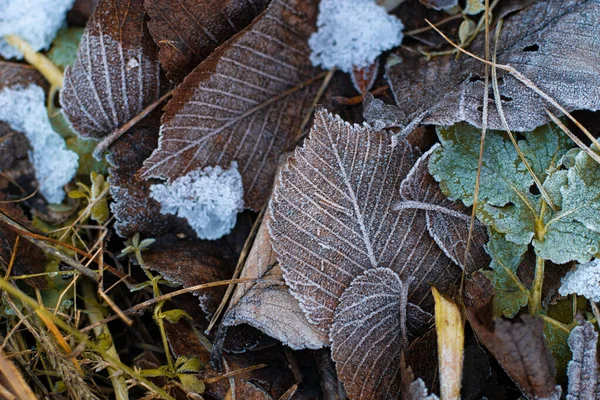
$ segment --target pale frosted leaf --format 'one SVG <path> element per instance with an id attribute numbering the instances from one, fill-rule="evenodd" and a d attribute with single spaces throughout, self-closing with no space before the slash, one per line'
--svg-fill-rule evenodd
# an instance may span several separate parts
<path id="1" fill-rule="evenodd" d="M 231 299 L 229 308 L 223 319 L 223 324 L 230 326 L 241 324 L 248 324 L 262 331 L 294 349 L 310 348 L 314 349 L 323 347 L 328 345 L 328 337 L 317 330 L 308 322 L 297 301 L 291 294 L 283 279 L 282 272 L 271 245 L 267 225 L 270 216 L 268 211 L 262 222 L 241 274 L 239 278 L 263 279 L 267 282 L 257 282 L 239 283 Z"/>
<path id="2" fill-rule="evenodd" d="M 483 248 L 487 240 L 487 234 L 485 226 L 475 219 L 468 259 L 468 263 L 465 268 L 464 261 L 471 217 L 470 212 L 461 202 L 448 200 L 441 191 L 438 184 L 428 171 L 429 160 L 433 151 L 437 151 L 439 146 L 437 144 L 419 158 L 401 185 L 401 194 L 404 200 L 397 204 L 397 208 L 415 208 L 427 210 L 427 225 L 429 232 L 441 249 L 457 264 L 471 273 L 490 264 L 490 259 Z"/>
<path id="3" fill-rule="evenodd" d="M 576 327 L 571 331 L 568 341 L 569 346 L 573 354 L 572 359 L 568 365 L 568 389 L 567 400 L 591 399 L 600 397 L 599 372 L 599 368 L 597 356 L 598 333 L 596 332 L 592 323 L 584 321 L 582 325 Z"/>
<path id="4" fill-rule="evenodd" d="M 332 357 L 336 364 L 337 373 L 351 399 L 397 399 L 401 385 L 400 365 L 402 352 L 405 348 L 408 331 L 422 331 L 426 324 L 422 323 L 413 326 L 409 325 L 417 320 L 424 322 L 431 315 L 416 307 L 407 308 L 408 283 L 401 281 L 397 273 L 388 268 L 375 268 L 367 271 L 355 279 L 341 297 L 330 333 Z M 410 312 L 415 314 L 412 318 L 407 316 Z"/>
<path id="5" fill-rule="evenodd" d="M 141 0 L 125 0 L 119 1 L 101 0 L 87 26 L 80 43 L 75 64 L 66 69 L 64 87 L 61 93 L 61 101 L 65 114 L 75 130 L 82 136 L 97 138 L 105 136 L 138 114 L 144 107 L 158 99 L 160 88 L 160 69 L 157 57 L 157 49 L 144 23 L 145 13 Z"/>
<path id="6" fill-rule="evenodd" d="M 392 149 L 388 133 L 374 130 L 367 126 L 351 125 L 322 110 L 315 115 L 315 124 L 302 148 L 298 148 L 281 173 L 281 183 L 276 187 L 270 208 L 272 217 L 269 223 L 273 247 L 277 254 L 287 283 L 310 322 L 316 324 L 322 332 L 328 332 L 339 298 L 355 277 L 372 268 L 388 267 L 405 279 L 410 275 L 416 278 L 409 291 L 409 301 L 427 310 L 433 309 L 430 288 L 434 284 L 441 290 L 448 290 L 460 276 L 460 269 L 449 260 L 428 233 L 425 212 L 421 210 L 394 211 L 393 207 L 400 199 L 400 184 L 418 157 L 418 153 L 406 141 Z"/>
<path id="7" fill-rule="evenodd" d="M 498 43 L 497 62 L 501 64 L 510 64 L 568 110 L 586 109 L 591 110 L 600 110 L 600 97 L 597 90 L 600 85 L 597 67 L 600 62 L 600 43 L 590 31 L 600 24 L 600 2 L 596 0 L 540 0 L 521 11 L 508 16 L 503 24 Z M 386 73 L 399 107 L 409 115 L 405 123 L 421 121 L 426 124 L 449 125 L 459 121 L 466 121 L 477 127 L 481 126 L 482 94 L 484 90 L 484 65 L 479 61 L 464 55 L 456 58 L 454 54 L 427 61 L 426 57 L 402 51 L 388 66 Z M 508 123 L 512 131 L 530 131 L 550 120 L 543 108 L 548 108 L 548 103 L 505 71 L 498 70 L 499 90 Z M 489 114 L 488 129 L 504 129 L 491 96 L 489 100 Z M 468 49 L 479 56 L 483 54 L 484 35 L 480 35 Z"/>
<path id="8" fill-rule="evenodd" d="M 148 24 L 149 30 L 160 49 L 159 54 L 159 59 L 162 66 L 166 71 L 169 79 L 179 82 L 216 48 L 242 29 L 266 8 L 268 0 L 221 0 L 217 1 L 199 0 L 144 0 L 144 6 L 151 19 Z"/>
<path id="9" fill-rule="evenodd" d="M 140 175 L 144 178 L 157 177 L 172 181 L 192 170 L 217 165 L 228 167 L 232 161 L 237 161 L 243 179 L 246 207 L 257 210 L 266 202 L 275 173 L 279 155 L 291 141 L 309 108 L 314 95 L 320 84 L 317 78 L 318 71 L 308 61 L 309 50 L 306 41 L 314 29 L 316 14 L 316 1 L 291 1 L 275 0 L 253 23 L 220 47 L 194 70 L 174 92 L 163 115 L 159 147 L 145 163 Z"/>

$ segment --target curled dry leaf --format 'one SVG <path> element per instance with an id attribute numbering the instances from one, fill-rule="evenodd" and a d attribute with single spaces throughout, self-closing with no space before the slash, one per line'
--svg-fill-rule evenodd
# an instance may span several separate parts
<path id="1" fill-rule="evenodd" d="M 452 201 L 445 197 L 438 184 L 428 171 L 429 160 L 433 152 L 437 151 L 439 144 L 437 144 L 419 158 L 401 185 L 401 194 L 404 200 L 396 205 L 396 209 L 414 208 L 426 210 L 427 226 L 429 232 L 439 246 L 445 253 L 452 260 L 470 273 L 489 265 L 490 258 L 484 249 L 487 239 L 486 227 L 475 219 L 469 250 L 467 266 L 464 262 L 471 218 L 469 209 L 458 201 Z"/>
<path id="2" fill-rule="evenodd" d="M 262 282 L 239 283 L 230 301 L 228 310 L 223 319 L 223 324 L 229 326 L 247 323 L 294 349 L 301 349 L 305 348 L 316 349 L 329 345 L 327 336 L 315 329 L 313 325 L 309 324 L 296 299 L 292 296 L 283 279 L 281 268 L 277 262 L 276 257 L 271 245 L 267 226 L 270 216 L 268 210 L 258 231 L 256 237 L 241 274 L 239 278 L 252 278 L 266 280 Z"/>
<path id="3" fill-rule="evenodd" d="M 320 84 L 318 70 L 312 67 L 308 59 L 310 52 L 306 41 L 314 30 L 317 11 L 317 1 L 275 0 L 253 23 L 220 47 L 194 70 L 174 92 L 163 115 L 159 147 L 145 163 L 141 173 L 142 178 L 159 177 L 171 181 L 193 170 L 216 164 L 226 167 L 233 161 L 237 161 L 243 179 L 245 207 L 256 210 L 260 209 L 268 198 L 280 154 L 296 135 L 304 117 L 310 110 L 312 100 Z"/>
<path id="4" fill-rule="evenodd" d="M 595 330 L 592 323 L 585 321 L 581 325 L 574 328 L 569 335 L 568 343 L 573 355 L 572 359 L 568 365 L 568 389 L 567 400 L 586 399 L 598 398 L 600 394 L 599 366 L 597 356 L 598 334 Z"/>
<path id="5" fill-rule="evenodd" d="M 75 64 L 66 69 L 63 89 L 60 98 L 63 109 L 72 126 L 82 137 L 99 138 L 105 136 L 125 123 L 138 114 L 144 107 L 158 99 L 160 90 L 160 69 L 156 47 L 145 25 L 145 13 L 141 0 L 124 0 L 120 1 L 100 0 L 87 26 L 80 43 Z"/>
<path id="6" fill-rule="evenodd" d="M 198 0 L 145 0 L 144 6 L 151 19 L 148 24 L 149 30 L 159 48 L 159 59 L 162 66 L 166 71 L 167 77 L 173 81 L 179 82 L 216 48 L 245 27 L 266 8 L 268 0 L 235 1 L 231 0 L 210 1 Z"/>
<path id="7" fill-rule="evenodd" d="M 510 64 L 569 111 L 579 109 L 600 110 L 600 97 L 593 95 L 581 95 L 600 85 L 599 76 L 596 72 L 600 59 L 600 44 L 593 35 L 588 34 L 590 27 L 600 25 L 600 3 L 596 0 L 542 0 L 507 18 L 501 30 L 498 46 L 497 59 L 498 64 Z M 477 127 L 481 127 L 481 105 L 484 88 L 484 67 L 481 62 L 464 55 L 456 59 L 454 55 L 437 57 L 430 61 L 401 51 L 397 57 L 389 60 L 386 73 L 399 107 L 409 115 L 404 123 L 419 122 L 440 125 L 450 125 L 459 121 L 466 121 Z M 500 96 L 509 126 L 513 131 L 530 131 L 550 120 L 544 109 L 549 107 L 548 103 L 508 73 L 498 70 Z M 488 129 L 504 129 L 490 93 Z M 483 55 L 484 35 L 480 35 L 469 49 L 473 54 Z M 566 58 L 565 62 L 556 62 Z"/>
<path id="8" fill-rule="evenodd" d="M 523 315 L 519 319 L 511 321 L 500 319 L 493 320 L 492 302 L 493 290 L 490 282 L 482 273 L 475 273 L 472 280 L 467 281 L 465 292 L 465 302 L 467 309 L 467 316 L 473 329 L 481 341 L 521 390 L 528 399 L 560 399 L 560 386 L 555 386 L 555 362 L 547 347 L 543 334 L 544 324 L 541 318 L 530 315 Z"/>
<path id="9" fill-rule="evenodd" d="M 281 182 L 275 189 L 271 206 L 270 231 L 273 245 L 284 273 L 284 278 L 310 322 L 316 325 L 321 332 L 328 332 L 341 296 L 355 278 L 370 268 L 388 267 L 405 279 L 413 275 L 416 279 L 409 289 L 408 300 L 426 310 L 432 310 L 430 286 L 435 284 L 441 291 L 448 291 L 460 276 L 460 269 L 448 259 L 427 232 L 425 212 L 421 210 L 394 211 L 392 206 L 400 200 L 400 184 L 418 157 L 417 152 L 406 141 L 393 148 L 389 145 L 390 138 L 387 132 L 375 131 L 367 126 L 351 125 L 322 110 L 315 115 L 315 124 L 307 141 L 295 153 L 281 173 Z"/>
<path id="10" fill-rule="evenodd" d="M 353 281 L 351 285 L 342 295 L 335 313 L 334 322 L 330 331 L 332 358 L 336 363 L 337 373 L 351 399 L 397 399 L 401 386 L 400 363 L 402 354 L 406 347 L 408 332 L 422 332 L 430 322 L 432 315 L 413 305 L 408 305 L 407 296 L 410 279 L 403 283 L 397 273 L 388 268 L 376 268 L 368 270 Z"/>
<path id="11" fill-rule="evenodd" d="M 169 234 L 159 238 L 153 244 L 151 249 L 145 252 L 143 258 L 145 267 L 158 272 L 167 280 L 181 285 L 185 288 L 201 284 L 228 279 L 233 271 L 232 258 L 223 247 L 223 245 L 217 242 L 189 239 L 179 239 L 174 235 Z M 218 306 L 224 294 L 226 286 L 218 286 L 193 293 L 199 297 L 201 307 L 209 319 Z"/>

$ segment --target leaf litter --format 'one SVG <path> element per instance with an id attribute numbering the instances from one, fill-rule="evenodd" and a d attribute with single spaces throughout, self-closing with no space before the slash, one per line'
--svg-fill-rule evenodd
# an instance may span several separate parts
<path id="1" fill-rule="evenodd" d="M 482 1 L 332 1 L 107 1 L 79 0 L 67 18 L 63 15 L 71 3 L 0 2 L 6 37 L 1 48 L 25 59 L 17 64 L 0 60 L 0 264 L 7 271 L 0 309 L 6 319 L 2 349 L 17 369 L 0 367 L 2 375 L 17 373 L 40 397 L 133 398 L 381 399 L 488 398 L 593 398 L 597 396 L 597 264 L 600 240 L 597 142 L 581 112 L 559 119 L 568 110 L 598 110 L 594 93 L 598 5 L 595 0 L 486 2 Z M 494 62 L 476 58 L 484 51 L 486 34 L 496 27 Z M 51 137 L 61 151 L 39 151 L 41 138 Z M 494 87 L 485 93 L 490 63 Z"/>

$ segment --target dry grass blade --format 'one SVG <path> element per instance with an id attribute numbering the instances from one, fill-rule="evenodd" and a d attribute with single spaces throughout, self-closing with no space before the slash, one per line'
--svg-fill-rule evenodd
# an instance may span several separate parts
<path id="1" fill-rule="evenodd" d="M 0 382 L 10 388 L 9 393 L 13 395 L 15 399 L 22 400 L 36 400 L 37 398 L 18 370 L 14 365 L 7 357 L 3 351 L 0 351 L 0 374 L 2 375 L 0 378 Z"/>

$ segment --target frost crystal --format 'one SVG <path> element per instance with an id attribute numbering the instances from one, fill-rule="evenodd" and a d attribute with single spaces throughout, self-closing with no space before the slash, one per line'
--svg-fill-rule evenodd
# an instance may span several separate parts
<path id="1" fill-rule="evenodd" d="M 62 27 L 65 21 L 67 11 L 72 7 L 74 0 L 0 0 L 0 38 L 4 36 L 14 34 L 19 36 L 27 41 L 36 51 L 48 48 L 55 36 L 57 31 Z M 22 53 L 1 39 L 0 40 L 0 55 L 6 58 L 22 58 Z"/>
<path id="2" fill-rule="evenodd" d="M 196 170 L 176 179 L 170 184 L 158 184 L 150 186 L 151 196 L 161 204 L 161 213 L 166 214 L 173 214 L 186 219 L 190 225 L 201 239 L 217 239 L 230 232 L 235 225 L 237 213 L 243 209 L 243 192 L 242 179 L 237 167 L 237 162 L 233 162 L 228 170 L 223 170 L 220 166 L 204 168 L 202 171 Z"/>
<path id="3" fill-rule="evenodd" d="M 590 300 L 596 302 L 600 302 L 600 259 L 595 259 L 587 263 L 578 265 L 577 270 L 568 272 L 562 280 L 561 286 L 559 289 L 559 293 L 564 296 L 575 293 L 585 297 Z"/>
<path id="4" fill-rule="evenodd" d="M 40 185 L 40 191 L 49 203 L 57 204 L 61 203 L 65 195 L 62 187 L 66 184 L 75 176 L 78 166 L 78 155 L 74 152 L 67 149 L 64 139 L 52 129 L 45 105 L 45 94 L 42 88 L 36 85 L 30 85 L 26 87 L 19 86 L 3 88 L 0 92 L 0 120 L 9 124 L 11 128 L 24 134 L 29 140 L 32 150 L 29 155 L 36 172 L 36 177 Z"/>
<path id="5" fill-rule="evenodd" d="M 404 27 L 401 21 L 394 16 L 388 14 L 384 8 L 377 5 L 374 0 L 322 0 L 319 7 L 319 14 L 317 22 L 318 31 L 309 38 L 309 45 L 312 51 L 310 58 L 313 65 L 329 69 L 337 67 L 346 72 L 351 72 L 354 67 L 365 67 L 370 65 L 382 52 L 400 44 L 403 37 L 402 31 Z"/>

